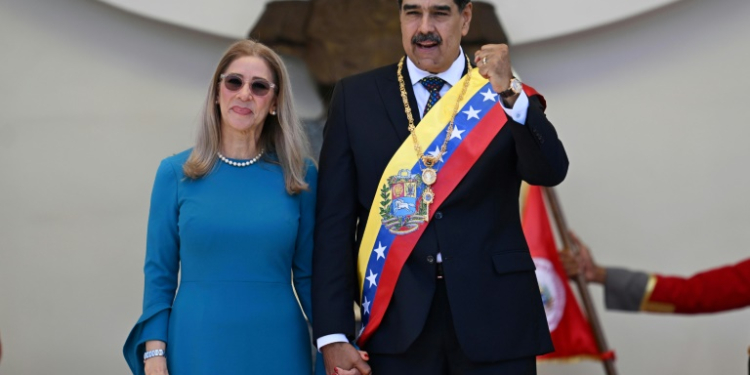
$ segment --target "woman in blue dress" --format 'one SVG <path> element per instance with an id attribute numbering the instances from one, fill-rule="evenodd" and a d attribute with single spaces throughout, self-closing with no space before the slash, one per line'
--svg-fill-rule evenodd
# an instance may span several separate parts
<path id="1" fill-rule="evenodd" d="M 280 57 L 267 47 L 254 41 L 245 40 L 233 44 L 221 59 L 211 81 L 196 144 L 193 148 L 163 160 L 158 169 L 152 193 L 146 249 L 143 313 L 127 339 L 124 349 L 125 358 L 135 375 L 242 374 L 313 374 L 311 340 L 305 315 L 310 318 L 312 242 L 317 170 L 309 157 L 306 137 L 294 110 L 288 73 Z"/>

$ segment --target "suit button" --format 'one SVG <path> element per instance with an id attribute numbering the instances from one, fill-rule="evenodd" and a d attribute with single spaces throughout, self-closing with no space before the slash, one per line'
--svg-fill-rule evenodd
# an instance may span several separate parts
<path id="1" fill-rule="evenodd" d="M 443 218 L 443 213 L 441 211 L 437 211 L 434 216 L 434 218 L 439 220 Z"/>
<path id="2" fill-rule="evenodd" d="M 534 128 L 532 128 L 532 130 L 536 137 L 540 142 L 540 143 L 544 143 L 544 140 L 540 133 Z"/>
<path id="3" fill-rule="evenodd" d="M 433 256 L 432 255 L 428 255 L 426 258 L 427 262 L 431 264 L 434 263 L 434 259 L 435 260 Z"/>

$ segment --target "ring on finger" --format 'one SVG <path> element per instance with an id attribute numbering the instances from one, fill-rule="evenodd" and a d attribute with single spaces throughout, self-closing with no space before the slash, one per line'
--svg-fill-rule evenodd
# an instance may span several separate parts
<path id="1" fill-rule="evenodd" d="M 485 65 L 487 64 L 487 60 L 486 56 L 482 58 L 482 62 L 484 66 Z"/>

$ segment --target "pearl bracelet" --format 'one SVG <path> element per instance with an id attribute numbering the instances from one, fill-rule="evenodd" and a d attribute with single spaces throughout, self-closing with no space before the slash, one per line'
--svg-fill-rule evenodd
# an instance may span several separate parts
<path id="1" fill-rule="evenodd" d="M 157 349 L 153 350 L 147 351 L 144 354 L 144 362 L 149 359 L 155 357 L 159 356 L 164 357 L 165 353 L 164 349 Z"/>

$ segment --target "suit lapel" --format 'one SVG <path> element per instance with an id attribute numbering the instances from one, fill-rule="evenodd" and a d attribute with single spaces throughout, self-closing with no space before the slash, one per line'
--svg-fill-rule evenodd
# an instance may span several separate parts
<path id="1" fill-rule="evenodd" d="M 397 75 L 397 65 L 392 65 L 393 69 L 384 70 L 385 76 L 377 80 L 379 92 L 384 106 L 388 114 L 390 121 L 399 140 L 399 142 L 403 142 L 409 135 L 408 126 L 408 121 L 401 96 Z M 420 119 L 418 107 L 406 66 L 404 63 L 402 74 L 403 74 L 408 98 L 414 120 L 416 125 Z"/>
<path id="2" fill-rule="evenodd" d="M 413 117 L 416 125 L 421 121 L 421 115 L 416 99 L 407 66 L 404 64 L 402 73 L 404 78 L 407 94 Z"/>

